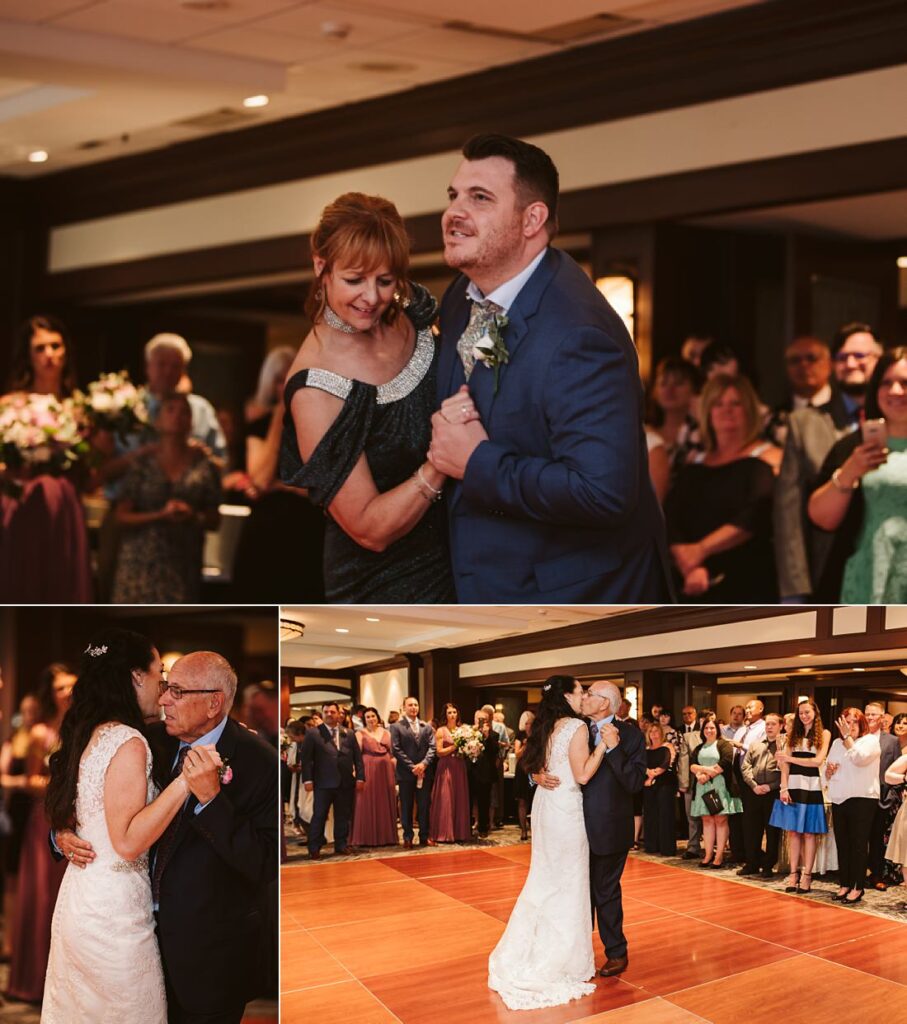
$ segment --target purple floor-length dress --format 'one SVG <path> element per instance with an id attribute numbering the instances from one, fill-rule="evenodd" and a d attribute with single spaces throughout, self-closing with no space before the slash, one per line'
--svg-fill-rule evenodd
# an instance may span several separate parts
<path id="1" fill-rule="evenodd" d="M 430 818 L 430 838 L 438 842 L 450 842 L 467 841 L 471 838 L 470 817 L 470 801 L 466 765 L 464 760 L 455 754 L 438 758 L 432 795 Z M 445 726 L 438 732 L 438 740 L 443 742 L 445 746 L 451 743 L 451 735 Z"/>
<path id="2" fill-rule="evenodd" d="M 389 732 L 385 729 L 378 740 L 362 729 L 357 735 L 361 740 L 365 777 L 365 786 L 356 799 L 352 832 L 350 844 L 355 847 L 394 845 L 398 842 L 396 816 L 395 763 L 391 753 L 392 743 Z"/>

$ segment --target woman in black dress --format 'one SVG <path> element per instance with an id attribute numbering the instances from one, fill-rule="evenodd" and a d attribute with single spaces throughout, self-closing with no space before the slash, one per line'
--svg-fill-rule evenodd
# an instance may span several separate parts
<path id="1" fill-rule="evenodd" d="M 664 508 L 672 556 L 679 579 L 678 588 L 683 600 L 716 603 L 771 603 L 777 600 L 772 541 L 772 496 L 774 481 L 773 466 L 779 465 L 780 449 L 757 439 L 761 429 L 758 398 L 747 378 L 718 375 L 706 384 L 701 399 L 701 420 L 706 451 L 681 470 L 677 482 L 667 497 Z"/>
<path id="2" fill-rule="evenodd" d="M 327 512 L 324 563 L 326 598 L 332 602 L 430 603 L 455 601 L 440 499 L 445 478 L 426 458 L 436 400 L 436 354 L 431 328 L 437 306 L 425 290 L 407 283 L 409 244 L 403 222 L 393 204 L 380 198 L 349 192 L 326 208 L 311 240 L 316 281 L 306 306 L 314 325 L 295 358 L 285 390 L 286 410 L 280 465 L 283 483 L 308 490 L 309 498 Z"/>
<path id="3" fill-rule="evenodd" d="M 487 838 L 490 827 L 490 812 L 491 790 L 497 779 L 498 738 L 486 713 L 481 711 L 476 713 L 475 726 L 482 734 L 484 746 L 482 754 L 474 761 L 469 763 L 467 767 L 471 801 L 475 805 L 476 811 L 477 833 L 479 838 Z"/>
<path id="4" fill-rule="evenodd" d="M 529 837 L 528 825 L 533 795 L 533 787 L 530 783 L 528 776 L 522 766 L 521 761 L 527 739 L 531 732 L 535 716 L 532 711 L 527 710 L 521 715 L 514 739 L 514 752 L 516 761 L 514 775 L 514 795 L 517 806 L 521 833 L 521 841 L 528 841 Z"/>
<path id="5" fill-rule="evenodd" d="M 645 842 L 644 847 L 647 852 L 667 856 L 676 856 L 675 803 L 678 777 L 673 769 L 674 749 L 665 736 L 664 728 L 659 724 L 653 724 L 647 735 L 646 757 L 647 769 L 643 792 L 644 798 Z"/>

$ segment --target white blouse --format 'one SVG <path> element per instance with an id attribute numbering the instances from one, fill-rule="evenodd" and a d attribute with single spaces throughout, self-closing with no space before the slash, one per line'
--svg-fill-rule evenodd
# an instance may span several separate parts
<path id="1" fill-rule="evenodd" d="M 839 738 L 834 741 L 827 757 L 827 762 L 837 763 L 839 767 L 827 784 L 829 798 L 832 803 L 839 804 L 851 798 L 870 798 L 878 801 L 880 797 L 880 788 L 879 765 L 881 752 L 878 735 L 867 734 L 855 740 L 850 750 L 845 746 L 843 740 Z"/>

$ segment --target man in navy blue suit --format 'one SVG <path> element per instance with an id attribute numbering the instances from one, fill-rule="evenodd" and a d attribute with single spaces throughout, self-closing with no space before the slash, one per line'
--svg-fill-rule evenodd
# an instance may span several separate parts
<path id="1" fill-rule="evenodd" d="M 439 410 L 434 416 L 430 460 L 451 479 L 447 489 L 451 548 L 458 599 L 465 603 L 501 602 L 610 603 L 663 601 L 670 598 L 669 567 L 663 518 L 650 482 L 642 419 L 643 395 L 634 345 L 620 319 L 574 260 L 548 244 L 557 230 L 558 173 L 547 153 L 527 143 L 497 134 L 470 139 L 448 190 L 450 202 L 442 220 L 446 262 L 460 271 L 440 306 L 442 344 L 438 370 Z"/>
<path id="2" fill-rule="evenodd" d="M 332 701 L 324 705 L 322 711 L 323 723 L 317 728 L 307 730 L 300 757 L 302 778 L 305 790 L 314 791 L 313 810 L 307 841 L 310 857 L 317 860 L 325 842 L 324 827 L 330 808 L 334 807 L 334 849 L 339 855 L 350 851 L 348 841 L 355 791 L 364 788 L 365 777 L 361 751 L 353 731 L 342 726 L 339 706 Z"/>

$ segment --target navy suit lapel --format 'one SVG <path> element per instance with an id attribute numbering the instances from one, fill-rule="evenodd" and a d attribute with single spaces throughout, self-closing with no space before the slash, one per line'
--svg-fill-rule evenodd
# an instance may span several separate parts
<path id="1" fill-rule="evenodd" d="M 519 293 L 507 314 L 508 323 L 503 332 L 503 340 L 512 363 L 518 349 L 529 333 L 531 320 L 536 314 L 544 293 L 555 273 L 560 257 L 557 250 L 549 248 L 541 262 Z M 470 379 L 470 391 L 483 422 L 488 428 L 494 403 L 504 386 L 509 367 L 506 363 L 499 368 L 497 394 L 494 385 L 495 376 L 494 370 L 477 363 Z"/>
<path id="2" fill-rule="evenodd" d="M 457 350 L 457 342 L 465 330 L 469 320 L 470 304 L 465 298 L 468 281 L 464 276 L 451 287 L 450 298 L 446 301 L 441 322 L 442 326 L 441 343 L 439 356 L 437 385 L 438 393 L 438 406 L 445 399 L 456 392 L 465 381 L 464 371 Z"/>

